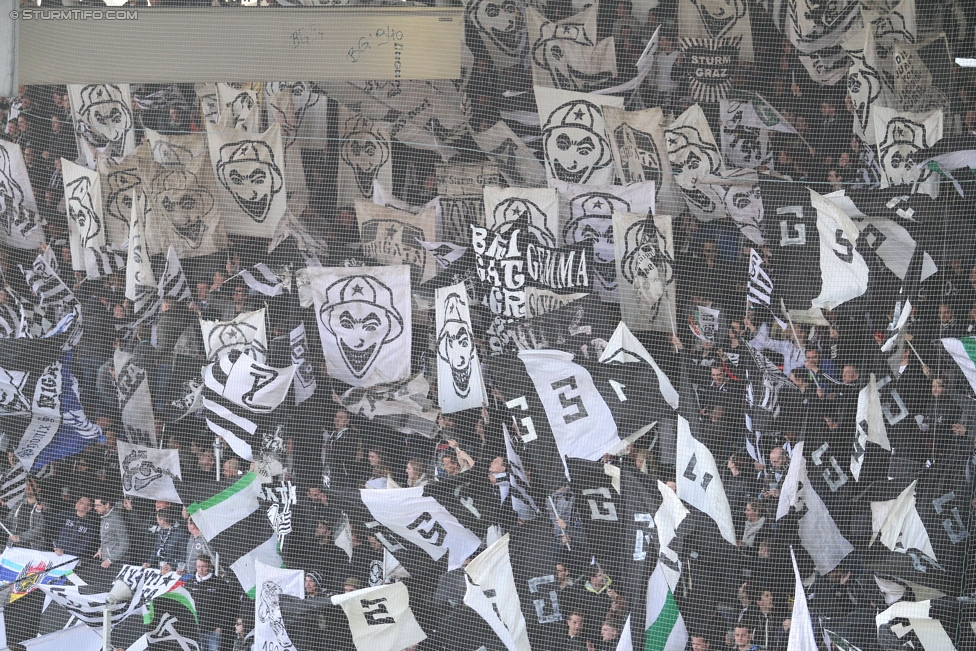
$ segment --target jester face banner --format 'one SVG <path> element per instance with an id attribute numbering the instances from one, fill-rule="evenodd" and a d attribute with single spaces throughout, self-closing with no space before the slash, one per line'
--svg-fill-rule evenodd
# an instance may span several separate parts
<path id="1" fill-rule="evenodd" d="M 90 166 L 94 166 L 95 162 L 102 157 L 123 157 L 135 148 L 131 105 L 131 97 L 128 84 L 115 85 L 111 84 L 69 85 L 67 87 L 79 149 Z"/>
<path id="2" fill-rule="evenodd" d="M 98 170 L 102 186 L 103 214 L 107 243 L 122 244 L 128 239 L 130 219 L 132 208 L 132 193 L 133 189 L 141 191 L 141 180 L 138 161 L 144 156 L 148 156 L 147 145 L 143 144 L 123 159 L 104 158 L 98 161 Z"/>
<path id="3" fill-rule="evenodd" d="M 327 119 L 328 103 L 326 98 L 315 89 L 311 82 L 271 82 L 265 85 L 265 97 L 269 121 L 279 123 L 282 128 L 282 135 L 286 149 L 297 143 L 300 149 L 327 149 Z"/>
<path id="4" fill-rule="evenodd" d="M 166 167 L 177 167 L 189 164 L 191 160 L 207 152 L 207 142 L 205 134 L 163 134 L 150 129 L 145 129 L 146 138 L 148 142 L 152 159 L 157 163 Z"/>
<path id="5" fill-rule="evenodd" d="M 528 30 L 532 60 L 533 81 L 535 85 L 582 92 L 604 87 L 608 81 L 617 76 L 616 57 L 613 38 L 597 41 L 597 5 L 593 4 L 583 12 L 563 20 L 551 22 L 535 9 L 528 8 Z"/>
<path id="6" fill-rule="evenodd" d="M 548 179 L 578 184 L 611 185 L 614 179 L 611 148 L 602 111 L 604 106 L 623 108 L 623 98 L 579 93 L 535 86 L 535 92 L 542 129 L 542 143 Z"/>
<path id="7" fill-rule="evenodd" d="M 632 213 L 615 212 L 613 216 L 619 296 L 623 321 L 633 330 L 675 331 L 675 272 L 674 251 L 670 216 L 663 215 L 649 216 Z"/>
<path id="8" fill-rule="evenodd" d="M 465 15 L 467 23 L 475 29 L 498 70 L 503 70 L 518 64 L 526 41 L 526 23 L 524 11 L 515 0 L 468 0 Z"/>
<path id="9" fill-rule="evenodd" d="M 61 159 L 65 196 L 65 205 L 68 218 L 69 242 L 71 250 L 72 269 L 78 271 L 85 270 L 85 248 L 105 246 L 106 241 L 102 213 L 101 183 L 98 172 L 87 169 L 65 159 Z"/>
<path id="10" fill-rule="evenodd" d="M 220 112 L 218 124 L 228 129 L 238 129 L 251 133 L 256 133 L 260 128 L 260 114 L 259 96 L 260 85 L 253 87 L 249 84 L 232 84 L 217 83 L 217 95 L 219 102 Z"/>
<path id="11" fill-rule="evenodd" d="M 218 203 L 228 234 L 256 237 L 271 237 L 286 210 L 286 197 L 284 175 L 284 155 L 279 127 L 276 123 L 263 134 L 255 135 L 236 130 L 229 130 L 208 126 L 208 142 L 214 174 L 218 182 Z"/>
<path id="12" fill-rule="evenodd" d="M 30 249 L 38 248 L 43 241 L 43 232 L 40 227 L 35 199 L 20 146 L 0 139 L 0 241 L 13 248 Z"/>
<path id="13" fill-rule="evenodd" d="M 355 386 L 366 386 L 403 379 L 409 375 L 411 359 L 411 296 L 409 267 L 401 265 L 392 267 L 344 268 L 310 268 L 309 273 L 314 305 L 328 373 L 332 377 Z"/>
<path id="14" fill-rule="evenodd" d="M 471 323 L 467 292 L 464 283 L 437 289 L 435 293 L 435 318 L 437 337 L 437 349 L 438 405 L 445 414 L 482 406 L 486 399 L 480 364 L 474 342 L 475 338 Z"/>
<path id="15" fill-rule="evenodd" d="M 938 176 L 928 168 L 917 169 L 917 165 L 920 161 L 916 155 L 921 150 L 933 146 L 943 136 L 943 113 L 941 109 L 927 113 L 901 113 L 893 109 L 875 107 L 874 112 L 875 132 L 878 140 L 877 151 L 882 174 L 882 189 L 894 185 L 918 185 L 910 190 L 924 193 L 936 198 L 938 194 Z"/>
<path id="16" fill-rule="evenodd" d="M 378 181 L 386 187 L 392 187 L 392 166 L 389 127 L 388 123 L 374 121 L 358 113 L 340 107 L 339 122 L 340 148 L 338 178 L 338 197 L 337 201 L 339 206 L 351 206 L 358 200 L 372 198 L 374 181 Z"/>
<path id="17" fill-rule="evenodd" d="M 720 175 L 724 168 L 722 157 L 703 112 L 697 103 L 676 119 L 665 131 L 668 156 L 676 184 L 680 188 L 689 209 L 695 217 L 707 221 L 721 215 L 723 211 L 707 185 L 707 177 Z"/>

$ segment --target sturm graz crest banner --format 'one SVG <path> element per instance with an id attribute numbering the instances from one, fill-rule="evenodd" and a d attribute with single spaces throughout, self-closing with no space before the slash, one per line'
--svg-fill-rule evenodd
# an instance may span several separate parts
<path id="1" fill-rule="evenodd" d="M 674 250 L 671 217 L 666 215 L 647 216 L 642 214 L 614 212 L 613 219 L 618 288 L 622 320 L 634 331 L 652 330 L 673 332 L 675 328 L 676 299 Z"/>
<path id="2" fill-rule="evenodd" d="M 617 76 L 616 57 L 613 38 L 597 40 L 597 3 L 578 14 L 558 21 L 551 21 L 531 7 L 527 9 L 529 45 L 532 61 L 533 84 L 566 90 L 585 92 L 604 87 L 608 81 Z"/>
<path id="3" fill-rule="evenodd" d="M 731 88 L 740 61 L 750 65 L 753 61 L 752 33 L 746 0 L 682 0 L 678 7 L 678 34 L 687 74 L 687 79 L 692 97 L 698 102 L 716 102 L 725 98 Z"/>
<path id="4" fill-rule="evenodd" d="M 542 144 L 547 175 L 550 180 L 557 179 L 565 182 L 581 184 L 610 185 L 615 178 L 610 144 L 602 111 L 604 106 L 623 108 L 624 98 L 580 93 L 535 86 L 535 95 L 542 127 Z"/>
<path id="5" fill-rule="evenodd" d="M 182 481 L 178 450 L 139 446 L 121 441 L 117 444 L 118 449 L 123 491 L 126 495 L 157 500 L 163 500 L 173 503 L 183 503 L 174 485 Z"/>
<path id="6" fill-rule="evenodd" d="M 211 161 L 218 184 L 218 203 L 228 234 L 250 237 L 272 237 L 279 222 L 286 213 L 286 200 L 283 149 L 279 125 L 275 124 L 262 134 L 253 134 L 208 126 L 208 142 Z"/>
<path id="7" fill-rule="evenodd" d="M 102 216 L 101 184 L 98 172 L 88 169 L 62 158 L 61 162 L 64 187 L 65 206 L 68 219 L 68 231 L 71 254 L 72 269 L 76 271 L 85 270 L 85 248 L 105 246 L 106 242 Z"/>
<path id="8" fill-rule="evenodd" d="M 437 353 L 438 403 L 444 414 L 482 406 L 486 399 L 485 389 L 475 343 L 475 338 L 471 323 L 468 295 L 464 283 L 437 289 L 435 293 L 435 309 L 437 340 Z"/>
<path id="9" fill-rule="evenodd" d="M 329 376 L 355 386 L 366 386 L 403 379 L 410 374 L 412 323 L 410 277 L 409 268 L 403 265 L 388 267 L 338 268 L 310 268 L 309 273 L 315 312 Z"/>
<path id="10" fill-rule="evenodd" d="M 38 221 L 37 207 L 20 146 L 0 139 L 0 217 L 0 240 L 9 247 L 21 249 L 37 249 L 43 241 L 43 232 Z"/>

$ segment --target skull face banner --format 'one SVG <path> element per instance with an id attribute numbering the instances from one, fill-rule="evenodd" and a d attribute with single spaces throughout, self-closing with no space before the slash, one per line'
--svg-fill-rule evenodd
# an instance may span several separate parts
<path id="1" fill-rule="evenodd" d="M 467 292 L 464 283 L 437 289 L 435 295 L 435 314 L 437 338 L 437 350 L 438 404 L 444 414 L 463 410 L 481 407 L 486 399 L 480 364 L 474 342 L 475 337 L 472 329 Z"/>
<path id="2" fill-rule="evenodd" d="M 223 190 L 220 194 L 219 205 L 228 234 L 255 237 L 271 237 L 286 211 L 286 195 L 283 169 L 284 157 L 279 125 L 275 124 L 260 136 L 208 126 L 208 143 L 215 176 Z"/>
<path id="3" fill-rule="evenodd" d="M 550 180 L 557 179 L 568 183 L 606 185 L 612 184 L 614 176 L 611 148 L 602 111 L 604 105 L 623 109 L 623 98 L 585 94 L 551 89 L 535 86 L 535 94 L 542 126 L 542 144 L 546 166 L 547 176 Z"/>
<path id="4" fill-rule="evenodd" d="M 102 216 L 101 183 L 98 172 L 87 169 L 65 159 L 61 159 L 65 196 L 65 203 L 68 220 L 69 243 L 71 249 L 72 269 L 78 271 L 85 270 L 85 248 L 105 246 L 106 242 Z"/>
<path id="5" fill-rule="evenodd" d="M 403 265 L 390 267 L 350 268 L 310 268 L 309 273 L 313 298 L 326 365 L 330 376 L 354 386 L 366 386 L 403 379 L 409 375 L 411 358 L 411 297 L 409 268 Z"/>

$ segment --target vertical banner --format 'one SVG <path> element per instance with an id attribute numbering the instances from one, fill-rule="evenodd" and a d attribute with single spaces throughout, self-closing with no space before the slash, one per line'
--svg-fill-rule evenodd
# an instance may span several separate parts
<path id="1" fill-rule="evenodd" d="M 123 157 L 135 149 L 134 123 L 131 109 L 132 101 L 128 84 L 98 84 L 80 85 L 68 84 L 67 90 L 79 151 L 87 167 L 94 168 L 97 161 L 105 157 Z"/>
<path id="2" fill-rule="evenodd" d="M 68 219 L 68 231 L 72 265 L 72 269 L 76 271 L 85 270 L 85 249 L 100 247 L 106 244 L 105 230 L 103 225 L 102 210 L 101 183 L 98 171 L 93 171 L 62 158 L 61 163 L 64 188 L 65 206 Z"/>
<path id="3" fill-rule="evenodd" d="M 486 401 L 486 394 L 472 328 L 467 291 L 463 282 L 455 285 L 437 289 L 435 295 L 435 317 L 437 337 L 437 352 L 438 404 L 443 413 L 453 413 L 461 410 L 481 407 Z"/>
<path id="4" fill-rule="evenodd" d="M 280 596 L 287 595 L 304 599 L 304 571 L 283 569 L 267 565 L 260 561 L 256 561 L 255 619 L 254 642 L 255 648 L 264 651 L 297 651 L 286 630 L 279 603 Z"/>
<path id="5" fill-rule="evenodd" d="M 667 215 L 657 215 L 650 217 L 642 214 L 614 212 L 613 217 L 615 251 L 619 294 L 622 319 L 633 331 L 653 330 L 674 332 L 676 315 L 675 302 L 676 298 L 674 249 L 671 217 Z"/>
<path id="6" fill-rule="evenodd" d="M 339 163 L 337 181 L 337 206 L 351 206 L 359 200 L 368 200 L 372 198 L 374 180 L 386 187 L 393 187 L 389 123 L 376 121 L 360 113 L 352 111 L 340 104 L 339 115 Z"/>

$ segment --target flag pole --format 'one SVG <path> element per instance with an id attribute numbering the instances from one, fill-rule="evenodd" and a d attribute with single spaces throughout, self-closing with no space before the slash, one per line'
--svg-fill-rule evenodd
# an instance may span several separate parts
<path id="1" fill-rule="evenodd" d="M 547 498 L 551 507 L 556 518 L 559 519 L 559 515 L 550 494 Z M 565 528 L 559 527 L 563 535 L 567 535 Z M 570 552 L 572 551 L 571 547 L 567 541 L 567 548 Z"/>

